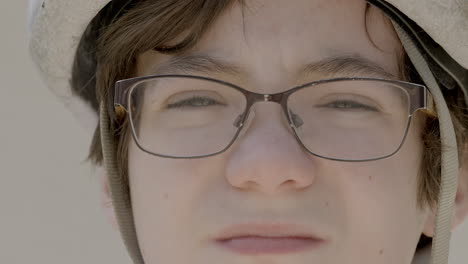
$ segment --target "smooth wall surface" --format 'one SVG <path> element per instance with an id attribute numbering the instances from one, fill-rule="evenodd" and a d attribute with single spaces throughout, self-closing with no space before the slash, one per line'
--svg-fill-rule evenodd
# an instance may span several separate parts
<path id="1" fill-rule="evenodd" d="M 27 10 L 28 0 L 7 0 L 1 2 L 0 13 L 0 81 L 0 168 L 1 172 L 0 185 L 0 264 L 53 264 L 64 263 L 69 264 L 98 263 L 131 264 L 130 259 L 120 239 L 120 234 L 114 231 L 101 209 L 99 193 L 99 171 L 94 171 L 89 164 L 84 162 L 91 136 L 84 133 L 70 114 L 44 85 L 29 58 L 26 41 Z"/>
<path id="2" fill-rule="evenodd" d="M 131 262 L 120 239 L 120 235 L 113 230 L 101 209 L 99 194 L 99 172 L 93 170 L 89 164 L 83 162 L 86 156 L 91 136 L 84 133 L 70 114 L 45 87 L 28 56 L 26 40 L 26 28 L 27 0 L 7 0 L 2 2 L 0 9 L 0 84 L 0 171 L 0 263 L 17 264 L 35 263 L 39 264 L 64 263 L 70 264 L 97 263 L 130 264 Z M 468 220 L 456 230 L 452 237 L 450 257 L 450 264 L 468 264 Z"/>

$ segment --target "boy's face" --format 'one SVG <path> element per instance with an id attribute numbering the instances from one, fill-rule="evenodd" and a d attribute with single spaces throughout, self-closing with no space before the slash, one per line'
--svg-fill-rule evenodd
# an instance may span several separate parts
<path id="1" fill-rule="evenodd" d="M 131 139 L 129 150 L 129 176 L 134 216 L 140 245 L 146 263 L 200 264 L 213 263 L 281 263 L 379 264 L 410 263 L 418 240 L 430 213 L 418 211 L 416 202 L 417 180 L 422 153 L 421 128 L 414 118 L 403 147 L 393 157 L 371 162 L 340 162 L 318 158 L 305 152 L 295 140 L 278 104 L 260 103 L 253 108 L 255 119 L 248 129 L 227 151 L 219 155 L 200 159 L 166 159 L 143 153 Z M 385 23 L 381 14 L 372 8 L 367 18 L 367 30 L 375 46 L 366 34 L 364 1 L 332 1 L 326 0 L 271 1 L 248 1 L 244 14 L 237 3 L 219 18 L 192 51 L 207 53 L 238 65 L 248 72 L 247 77 L 204 73 L 203 75 L 231 82 L 260 93 L 274 93 L 284 91 L 295 85 L 327 77 L 319 74 L 307 77 L 296 75 L 303 65 L 332 56 L 357 55 L 376 63 L 398 77 L 398 60 L 399 42 L 390 25 Z M 244 254 L 220 245 L 216 240 L 227 227 L 245 223 L 298 225 L 303 232 L 318 235 L 323 241 L 314 247 L 310 241 L 289 240 L 292 244 L 307 245 L 304 249 L 296 252 Z M 279 246 L 288 247 L 285 238 L 269 240 L 235 239 L 228 244 L 241 250 Z M 148 52 L 138 58 L 138 76 L 149 75 L 154 66 L 168 60 L 171 56 Z M 284 236 L 292 235 L 291 231 L 285 230 Z"/>

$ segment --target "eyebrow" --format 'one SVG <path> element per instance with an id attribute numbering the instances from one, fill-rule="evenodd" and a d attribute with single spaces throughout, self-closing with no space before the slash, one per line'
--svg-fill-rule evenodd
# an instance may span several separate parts
<path id="1" fill-rule="evenodd" d="M 232 63 L 220 58 L 217 58 L 208 54 L 198 53 L 194 54 L 182 55 L 172 57 L 167 61 L 157 66 L 152 72 L 153 74 L 157 74 L 184 73 L 221 73 L 233 75 L 246 75 L 246 72 L 240 67 Z"/>
<path id="2" fill-rule="evenodd" d="M 312 62 L 305 65 L 299 70 L 299 76 L 305 76 L 315 74 L 320 74 L 332 77 L 378 77 L 388 79 L 398 79 L 398 77 L 386 70 L 377 63 L 359 55 L 340 55 L 325 58 L 318 61 Z M 205 74 L 215 73 L 226 74 L 236 76 L 248 76 L 247 71 L 242 67 L 218 57 L 203 53 L 195 53 L 191 54 L 186 54 L 172 57 L 167 61 L 155 67 L 151 72 L 156 75 L 161 74 L 170 74 L 183 73 L 187 74 L 194 73 L 207 73 Z"/>
<path id="3" fill-rule="evenodd" d="M 396 75 L 386 70 L 380 65 L 377 63 L 359 55 L 343 55 L 341 56 L 329 57 L 318 61 L 310 63 L 304 66 L 299 73 L 305 75 L 310 74 L 319 73 L 333 77 L 379 77 L 387 79 L 399 79 Z M 355 76 L 348 76 L 353 75 Z"/>

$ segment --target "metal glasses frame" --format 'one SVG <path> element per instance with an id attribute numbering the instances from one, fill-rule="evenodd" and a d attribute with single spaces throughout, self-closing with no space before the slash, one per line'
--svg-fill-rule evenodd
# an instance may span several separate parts
<path id="1" fill-rule="evenodd" d="M 274 102 L 280 104 L 297 141 L 301 146 L 305 150 L 312 155 L 326 159 L 338 161 L 357 162 L 370 161 L 377 160 L 389 157 L 398 152 L 405 140 L 412 117 L 416 110 L 420 110 L 433 117 L 437 116 L 433 99 L 431 94 L 427 87 L 419 84 L 396 80 L 392 80 L 376 78 L 358 77 L 345 77 L 325 79 L 306 83 L 291 88 L 286 91 L 272 94 L 265 94 L 253 92 L 231 83 L 217 79 L 201 76 L 193 75 L 171 74 L 163 75 L 152 75 L 121 80 L 116 83 L 114 93 L 109 93 L 108 102 L 113 102 L 113 108 L 109 109 L 111 116 L 117 119 L 122 119 L 126 113 L 131 125 L 133 139 L 139 148 L 143 151 L 149 154 L 165 158 L 184 159 L 202 158 L 217 155 L 227 150 L 235 141 L 242 130 L 245 122 L 249 115 L 251 107 L 258 102 Z M 288 99 L 290 95 L 302 89 L 325 83 L 337 82 L 350 80 L 361 81 L 377 81 L 397 85 L 406 89 L 415 90 L 415 92 L 408 93 L 410 98 L 409 107 L 409 114 L 404 136 L 399 146 L 393 153 L 383 156 L 370 159 L 356 160 L 329 158 L 313 152 L 304 145 L 296 132 L 292 119 L 288 110 Z M 146 81 L 159 78 L 188 78 L 209 81 L 233 88 L 240 92 L 245 96 L 246 102 L 246 107 L 244 111 L 238 118 L 235 123 L 238 128 L 236 133 L 233 138 L 225 148 L 217 152 L 205 155 L 180 157 L 178 156 L 169 156 L 156 153 L 147 150 L 139 143 L 129 108 L 131 98 L 129 96 L 138 84 Z"/>

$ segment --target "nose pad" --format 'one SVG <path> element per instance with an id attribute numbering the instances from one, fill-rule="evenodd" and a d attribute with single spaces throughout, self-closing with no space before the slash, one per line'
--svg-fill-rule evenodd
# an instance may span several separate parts
<path id="1" fill-rule="evenodd" d="M 244 115 L 242 114 L 238 116 L 233 123 L 233 127 L 234 125 L 237 128 L 241 128 L 239 127 L 243 126 L 242 120 Z"/>
<path id="2" fill-rule="evenodd" d="M 243 123 L 242 121 L 244 118 L 244 114 L 239 115 L 233 123 L 233 125 L 241 130 L 238 136 L 239 138 L 242 137 L 248 128 L 251 122 L 255 116 L 255 112 L 254 111 L 250 111 L 250 113 L 246 113 L 247 115 L 247 117 Z"/>
<path id="3" fill-rule="evenodd" d="M 304 124 L 303 120 L 299 117 L 300 116 L 290 111 L 290 116 L 293 124 L 295 128 L 299 128 Z"/>

